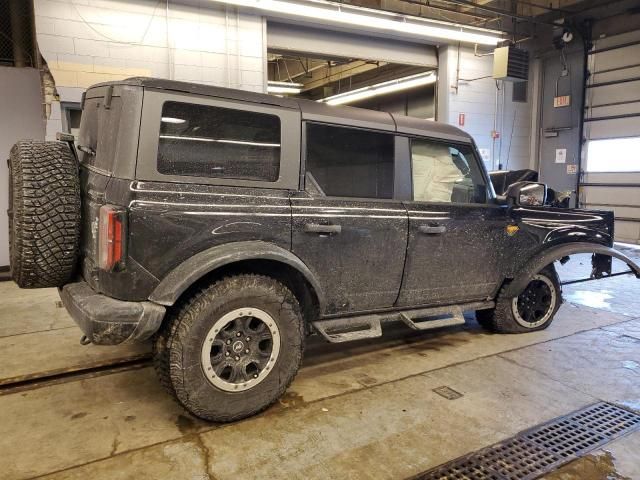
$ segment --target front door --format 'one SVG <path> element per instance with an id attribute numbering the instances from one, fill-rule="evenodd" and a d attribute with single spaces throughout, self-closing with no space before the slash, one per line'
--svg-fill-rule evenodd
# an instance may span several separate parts
<path id="1" fill-rule="evenodd" d="M 292 195 L 292 251 L 306 264 L 319 280 L 326 298 L 326 308 L 323 314 L 346 313 L 392 307 L 399 293 L 406 251 L 408 222 L 405 208 L 401 201 L 394 201 L 394 134 L 318 124 L 306 124 L 306 190 Z"/>
<path id="2" fill-rule="evenodd" d="M 411 142 L 411 152 L 413 200 L 405 203 L 409 216 L 409 234 L 406 264 L 401 292 L 397 304 L 401 306 L 409 306 L 458 303 L 486 299 L 492 296 L 501 281 L 501 256 L 504 249 L 500 247 L 505 238 L 506 208 L 488 203 L 487 185 L 471 145 L 449 143 L 430 139 L 414 138 Z"/>

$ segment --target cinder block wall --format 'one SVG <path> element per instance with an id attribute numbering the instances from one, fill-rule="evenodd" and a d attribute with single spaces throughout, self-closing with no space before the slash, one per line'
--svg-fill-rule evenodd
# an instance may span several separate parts
<path id="1" fill-rule="evenodd" d="M 475 56 L 473 48 L 464 47 L 460 48 L 459 76 L 458 89 L 454 89 L 458 67 L 458 46 L 446 46 L 441 48 L 439 59 L 441 63 L 439 93 L 447 97 L 447 102 L 439 102 L 439 120 L 458 126 L 473 136 L 480 149 L 487 149 L 491 155 L 486 163 L 488 169 L 497 169 L 499 164 L 508 169 L 516 169 L 531 168 L 531 107 L 532 97 L 530 88 L 526 103 L 512 102 L 513 83 L 509 82 L 497 82 L 501 90 L 497 90 L 496 81 L 491 78 L 493 67 L 493 56 Z M 494 128 L 494 119 L 497 119 L 497 130 L 500 134 L 500 138 L 493 141 L 491 133 Z M 464 125 L 459 126 L 459 116 L 463 112 L 465 116 Z M 498 96 L 498 107 L 496 116 L 496 92 Z"/>
<path id="2" fill-rule="evenodd" d="M 36 25 L 39 47 L 51 70 L 62 102 L 79 102 L 83 91 L 92 84 L 135 76 L 149 76 L 196 82 L 262 92 L 266 91 L 265 70 L 265 24 L 260 16 L 237 13 L 237 9 L 224 7 L 208 1 L 193 1 L 188 5 L 169 2 L 162 0 L 35 0 Z M 60 103 L 54 101 L 47 125 L 47 139 L 54 138 L 56 132 L 62 129 Z"/>

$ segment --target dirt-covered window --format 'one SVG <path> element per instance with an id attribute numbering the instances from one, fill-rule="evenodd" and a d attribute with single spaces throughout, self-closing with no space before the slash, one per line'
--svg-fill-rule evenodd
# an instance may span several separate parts
<path id="1" fill-rule="evenodd" d="M 394 136 L 390 134 L 316 124 L 307 124 L 307 148 L 306 167 L 307 173 L 326 196 L 391 199 L 393 195 L 394 171 Z"/>
<path id="2" fill-rule="evenodd" d="M 486 186 L 471 146 L 467 145 L 455 145 L 423 139 L 413 139 L 411 143 L 413 190 L 413 199 L 417 201 L 449 203 L 486 203 Z"/>
<path id="3" fill-rule="evenodd" d="M 165 102 L 163 106 L 159 138 L 158 159 L 158 172 L 169 175 L 241 179 L 275 182 L 279 176 L 281 141 L 281 127 L 279 117 L 275 115 L 211 106 L 177 102 Z"/>

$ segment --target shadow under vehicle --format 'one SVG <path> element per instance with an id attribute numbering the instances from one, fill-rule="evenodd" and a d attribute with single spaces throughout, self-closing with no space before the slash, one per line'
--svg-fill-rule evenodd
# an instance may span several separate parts
<path id="1" fill-rule="evenodd" d="M 463 311 L 475 311 L 481 325 L 495 332 L 516 333 L 546 329 L 562 302 L 561 285 L 553 265 L 579 253 L 593 253 L 593 278 L 611 275 L 611 257 L 620 259 L 640 278 L 640 267 L 613 247 L 613 213 L 548 206 L 546 185 L 529 181 L 515 182 L 497 196 L 471 137 L 453 126 L 386 113 L 145 77 L 92 86 L 85 94 L 79 139 L 61 135 L 58 142 L 20 141 L 13 147 L 10 160 L 10 229 L 12 277 L 22 288 L 58 287 L 65 306 L 84 333 L 83 342 L 105 345 L 154 339 L 154 364 L 164 386 L 183 406 L 202 419 L 233 421 L 262 411 L 284 393 L 300 367 L 306 335 L 318 333 L 331 343 L 381 336 L 384 321 L 398 321 L 417 331 L 464 323 Z"/>

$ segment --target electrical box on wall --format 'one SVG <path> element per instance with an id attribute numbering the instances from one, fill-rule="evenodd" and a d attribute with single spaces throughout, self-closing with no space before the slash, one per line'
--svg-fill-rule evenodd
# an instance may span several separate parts
<path id="1" fill-rule="evenodd" d="M 513 46 L 507 46 L 494 49 L 493 79 L 517 82 L 528 80 L 529 60 L 529 53 L 525 50 L 519 49 Z"/>

